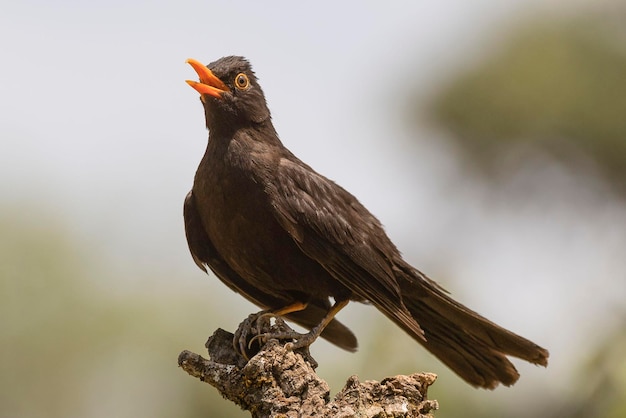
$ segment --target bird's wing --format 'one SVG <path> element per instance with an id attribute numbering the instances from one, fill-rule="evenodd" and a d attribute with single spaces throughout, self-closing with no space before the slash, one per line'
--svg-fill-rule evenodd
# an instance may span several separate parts
<path id="1" fill-rule="evenodd" d="M 183 210 L 186 236 L 191 254 L 196 264 L 205 272 L 207 265 L 218 278 L 232 290 L 240 294 L 254 304 L 263 308 L 278 309 L 288 305 L 294 301 L 281 299 L 261 291 L 248 283 L 237 273 L 233 270 L 217 251 L 206 233 L 199 214 L 193 192 L 190 191 L 186 197 Z M 329 300 L 312 300 L 306 309 L 286 315 L 289 319 L 305 327 L 310 329 L 317 325 L 324 317 L 330 307 Z M 357 340 L 353 333 L 337 320 L 333 320 L 321 335 L 336 345 L 349 351 L 355 351 L 357 347 Z"/>
<path id="2" fill-rule="evenodd" d="M 417 335 L 423 335 L 422 330 L 403 304 L 400 289 L 395 276 L 393 259 L 400 257 L 397 249 L 387 236 L 378 220 L 353 196 L 343 188 L 319 174 L 293 156 L 289 155 L 279 161 L 276 174 L 278 180 L 266 185 L 276 219 L 291 236 L 303 252 L 319 263 L 337 280 L 359 297 L 373 303 L 386 315 L 398 319 Z"/>

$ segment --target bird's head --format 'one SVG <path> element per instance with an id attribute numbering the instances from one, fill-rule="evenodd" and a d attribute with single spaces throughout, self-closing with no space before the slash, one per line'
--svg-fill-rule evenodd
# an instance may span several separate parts
<path id="1" fill-rule="evenodd" d="M 267 106 L 263 92 L 253 71 L 250 64 L 245 58 L 236 56 L 227 56 L 213 62 L 206 66 L 194 59 L 188 59 L 187 63 L 191 65 L 199 76 L 199 82 L 187 80 L 188 84 L 200 93 L 202 102 L 205 110 L 207 128 L 211 130 L 218 127 L 237 126 L 266 122 L 270 117 L 270 112 Z"/>

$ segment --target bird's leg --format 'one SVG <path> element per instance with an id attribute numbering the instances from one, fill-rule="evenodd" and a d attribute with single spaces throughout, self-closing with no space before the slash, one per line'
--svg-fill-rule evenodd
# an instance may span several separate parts
<path id="1" fill-rule="evenodd" d="M 282 320 L 281 316 L 294 312 L 301 311 L 307 307 L 307 303 L 297 302 L 279 309 L 259 312 L 256 320 L 257 322 L 257 334 L 248 341 L 248 350 L 254 342 L 262 339 L 266 341 L 271 338 L 282 339 L 292 339 L 301 335 L 292 329 Z M 274 331 L 270 326 L 260 326 L 259 321 L 262 320 L 267 320 L 267 325 L 273 316 L 276 322 Z M 266 325 L 265 323 L 261 325 Z"/>
<path id="2" fill-rule="evenodd" d="M 235 334 L 233 342 L 234 348 L 247 360 L 249 359 L 248 352 L 251 348 L 253 343 L 258 340 L 266 341 L 272 338 L 280 340 L 292 340 L 285 345 L 286 349 L 293 350 L 310 346 L 321 334 L 325 328 L 334 318 L 337 313 L 349 303 L 349 299 L 337 300 L 319 324 L 310 330 L 310 332 L 303 334 L 292 329 L 284 323 L 281 317 L 290 313 L 301 311 L 307 307 L 307 303 L 297 302 L 280 309 L 272 310 L 264 310 L 254 314 L 249 315 L 239 326 Z M 272 317 L 276 319 L 276 325 L 272 327 L 270 321 Z"/>
<path id="3" fill-rule="evenodd" d="M 344 300 L 336 300 L 334 304 L 319 324 L 305 334 L 301 334 L 297 337 L 295 342 L 286 343 L 285 348 L 292 350 L 310 346 L 321 334 L 327 325 L 333 320 L 337 313 L 349 303 L 349 298 Z"/>
<path id="4" fill-rule="evenodd" d="M 281 317 L 285 315 L 293 312 L 297 312 L 305 309 L 308 304 L 300 302 L 296 302 L 280 309 L 272 310 L 260 311 L 256 320 L 257 324 L 257 334 L 256 338 L 263 334 L 267 334 L 270 330 L 264 331 L 262 330 L 262 326 L 260 326 L 260 320 L 275 318 L 277 321 Z M 282 328 L 287 327 L 281 319 L 281 324 L 278 328 Z M 266 325 L 263 322 L 261 325 Z"/>
<path id="5" fill-rule="evenodd" d="M 338 312 L 349 303 L 349 299 L 344 300 L 337 300 L 320 323 L 313 328 L 306 334 L 299 333 L 291 329 L 282 332 L 274 333 L 267 333 L 263 335 L 260 334 L 254 337 L 254 339 L 261 338 L 275 338 L 281 340 L 290 339 L 296 342 L 288 342 L 285 346 L 287 349 L 292 350 L 310 346 L 321 334 L 325 328 L 333 319 Z M 291 310 L 286 313 L 295 312 L 295 310 Z"/>

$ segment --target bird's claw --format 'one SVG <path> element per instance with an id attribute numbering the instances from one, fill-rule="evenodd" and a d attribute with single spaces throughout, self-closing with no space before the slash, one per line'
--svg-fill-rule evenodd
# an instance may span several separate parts
<path id="1" fill-rule="evenodd" d="M 281 317 L 274 314 L 270 311 L 265 310 L 249 315 L 239 326 L 234 335 L 233 344 L 234 350 L 247 360 L 252 356 L 258 352 L 262 345 L 271 339 L 275 339 L 281 341 L 285 341 L 285 348 L 292 351 L 302 348 L 306 348 L 314 342 L 319 335 L 316 327 L 308 333 L 300 333 L 290 328 Z M 272 317 L 275 321 L 272 325 Z"/>
<path id="2" fill-rule="evenodd" d="M 287 331 L 270 332 L 259 334 L 253 337 L 250 341 L 251 344 L 254 341 L 258 340 L 262 342 L 266 342 L 270 339 L 275 339 L 280 341 L 289 340 L 296 340 L 294 341 L 290 341 L 285 344 L 285 347 L 289 350 L 295 349 L 310 345 L 311 344 L 299 344 L 299 341 L 308 335 L 299 333 L 293 330 L 285 330 Z M 286 324 L 283 326 L 287 327 Z"/>
<path id="3" fill-rule="evenodd" d="M 277 316 L 270 312 L 259 312 L 256 316 L 255 322 L 256 324 L 256 334 L 248 341 L 247 348 L 248 350 L 252 349 L 252 346 L 255 341 L 259 341 L 259 345 L 262 345 L 268 341 L 272 334 L 269 330 L 271 329 L 271 319 L 274 318 L 276 327 L 287 326 L 281 318 Z"/>
<path id="4" fill-rule="evenodd" d="M 252 343 L 258 339 L 257 337 L 268 332 L 271 325 L 271 317 L 274 315 L 269 311 L 265 310 L 250 315 L 243 321 L 240 324 L 234 334 L 233 345 L 234 350 L 242 355 L 248 361 L 250 357 L 248 354 L 253 352 L 252 347 Z"/>

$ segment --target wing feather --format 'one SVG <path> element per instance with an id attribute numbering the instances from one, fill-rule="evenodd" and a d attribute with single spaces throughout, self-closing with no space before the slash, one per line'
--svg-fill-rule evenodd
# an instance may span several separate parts
<path id="1" fill-rule="evenodd" d="M 292 237 L 303 252 L 318 262 L 336 279 L 361 299 L 372 302 L 388 316 L 398 319 L 417 335 L 423 335 L 422 330 L 403 304 L 400 289 L 394 273 L 393 259 L 399 256 L 398 250 L 386 235 L 380 222 L 353 196 L 340 186 L 320 175 L 294 157 L 281 159 L 276 176 L 281 179 L 267 186 L 276 218 L 281 225 Z"/>

